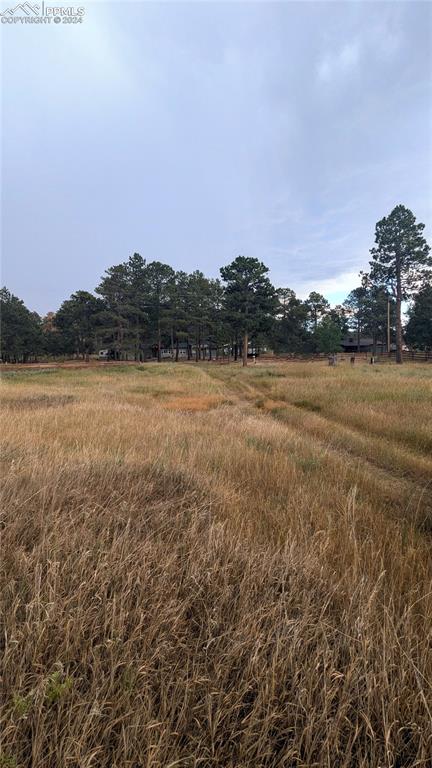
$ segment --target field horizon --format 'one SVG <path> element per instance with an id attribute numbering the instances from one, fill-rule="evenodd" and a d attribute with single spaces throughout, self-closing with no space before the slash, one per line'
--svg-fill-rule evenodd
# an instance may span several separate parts
<path id="1" fill-rule="evenodd" d="M 410 768 L 431 766 L 432 742 L 431 686 L 432 678 L 432 366 L 419 364 L 387 365 L 267 362 L 249 366 L 165 362 L 70 369 L 11 369 L 2 372 L 2 607 L 4 628 L 0 768 L 203 768 Z"/>

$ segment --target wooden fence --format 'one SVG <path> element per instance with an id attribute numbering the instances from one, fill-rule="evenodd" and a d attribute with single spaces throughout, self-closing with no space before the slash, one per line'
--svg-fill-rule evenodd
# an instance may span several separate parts
<path id="1" fill-rule="evenodd" d="M 40 362 L 36 361 L 24 363 L 0 363 L 0 372 L 11 372 L 15 370 L 37 368 L 45 369 L 66 368 L 93 368 L 123 366 L 135 366 L 157 361 L 152 358 L 141 363 L 134 361 L 100 361 L 92 358 L 88 361 L 72 359 L 62 361 L 56 360 Z M 264 353 L 256 357 L 255 362 L 259 364 L 265 364 L 289 362 L 327 362 L 330 355 L 323 353 L 297 354 L 268 354 Z M 427 362 L 432 363 L 432 351 L 403 351 L 403 362 Z M 337 362 L 350 362 L 352 356 L 357 363 L 371 362 L 371 353 L 360 352 L 350 353 L 337 353 Z M 235 363 L 241 365 L 243 359 L 239 356 L 236 362 L 233 356 L 218 356 L 220 357 L 199 361 L 219 365 Z M 393 351 L 389 356 L 385 353 L 375 356 L 374 362 L 378 364 L 385 363 L 395 363 L 395 354 Z M 195 359 L 187 361 L 182 359 L 179 363 L 195 364 Z M 253 366 L 253 360 L 249 356 L 248 363 Z M 167 360 L 163 360 L 160 362 L 173 362 Z"/>
<path id="2" fill-rule="evenodd" d="M 273 355 L 263 354 L 258 357 L 256 361 L 269 363 L 274 362 L 322 362 L 328 360 L 329 355 L 324 353 L 311 353 L 307 354 L 293 353 L 282 353 Z M 428 362 L 432 363 L 432 351 L 404 350 L 402 359 L 406 362 Z M 337 361 L 350 361 L 353 356 L 357 362 L 370 362 L 372 355 L 370 352 L 341 352 L 337 354 Z M 384 353 L 373 356 L 376 363 L 396 362 L 396 355 L 393 350 L 390 354 Z"/>

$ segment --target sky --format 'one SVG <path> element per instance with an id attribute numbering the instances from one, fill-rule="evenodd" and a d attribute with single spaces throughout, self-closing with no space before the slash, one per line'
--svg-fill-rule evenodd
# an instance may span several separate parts
<path id="1" fill-rule="evenodd" d="M 83 2 L 84 18 L 81 24 L 1 24 L 2 48 L 1 282 L 41 315 L 54 309 L 75 290 L 94 290 L 105 270 L 138 252 L 149 261 L 158 260 L 187 271 L 202 270 L 207 276 L 218 277 L 220 268 L 240 254 L 259 258 L 268 266 L 274 285 L 292 287 L 302 299 L 315 289 L 337 304 L 359 283 L 358 271 L 367 267 L 376 222 L 402 202 L 426 225 L 425 235 L 432 239 L 432 3 L 426 2 Z"/>

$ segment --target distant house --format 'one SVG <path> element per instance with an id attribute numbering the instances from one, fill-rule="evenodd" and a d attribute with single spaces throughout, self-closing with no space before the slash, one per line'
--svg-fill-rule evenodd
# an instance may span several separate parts
<path id="1" fill-rule="evenodd" d="M 373 341 L 372 337 L 360 337 L 359 340 L 355 334 L 354 335 L 343 338 L 341 344 L 344 352 L 354 352 L 358 351 L 365 352 L 371 352 L 373 349 Z M 382 346 L 382 342 L 377 342 L 376 345 L 377 351 L 381 351 Z"/>
<path id="2" fill-rule="evenodd" d="M 175 359 L 177 350 L 175 345 L 174 347 L 168 346 L 162 346 L 161 348 L 160 355 L 161 359 Z M 187 343 L 180 342 L 178 346 L 178 359 L 188 359 L 188 347 Z M 151 357 L 156 358 L 158 357 L 158 347 L 156 343 L 151 349 Z M 190 344 L 189 346 L 189 355 L 191 358 L 195 351 L 195 349 Z"/>
<path id="3" fill-rule="evenodd" d="M 195 358 L 196 352 L 196 345 L 190 344 L 188 348 L 187 343 L 181 342 L 178 346 L 178 351 L 175 344 L 174 347 L 168 346 L 162 346 L 160 353 L 161 359 L 175 359 L 177 354 L 179 359 L 184 360 Z M 200 352 L 203 359 L 210 359 L 216 356 L 217 352 L 215 347 L 210 348 L 208 344 L 203 344 L 200 348 Z M 157 359 L 158 353 L 158 348 L 156 344 L 152 349 L 152 356 Z"/>
<path id="4" fill-rule="evenodd" d="M 176 348 L 172 349 L 173 348 L 161 348 L 161 354 L 160 352 L 161 359 L 175 359 L 176 355 Z M 188 359 L 188 353 L 187 348 L 179 348 L 178 353 L 178 359 Z M 157 348 L 153 357 L 157 358 Z"/>
<path id="5" fill-rule="evenodd" d="M 344 352 L 352 352 L 354 353 L 358 351 L 365 353 L 374 352 L 374 341 L 372 337 L 361 336 L 359 341 L 356 334 L 351 335 L 353 336 L 348 336 L 342 339 L 341 346 Z M 375 343 L 375 350 L 378 355 L 387 351 L 387 345 L 378 339 Z M 392 344 L 390 346 L 390 350 L 394 351 L 396 345 Z"/>
<path id="6" fill-rule="evenodd" d="M 104 349 L 100 349 L 98 353 L 98 358 L 99 360 L 103 360 L 105 361 L 118 359 L 118 354 L 114 349 L 110 348 L 106 348 Z"/>
<path id="7" fill-rule="evenodd" d="M 224 344 L 219 347 L 205 343 L 200 346 L 200 359 L 205 360 L 211 360 L 222 357 L 229 357 L 235 355 L 235 349 L 228 344 Z M 196 345 L 192 344 L 188 346 L 186 342 L 180 342 L 178 346 L 178 358 L 183 360 L 196 358 Z M 176 347 L 167 346 L 161 346 L 160 355 L 161 359 L 176 359 Z M 253 357 L 258 356 L 263 353 L 268 354 L 269 352 L 265 346 L 259 348 L 250 343 L 248 344 L 248 357 Z M 157 345 L 153 345 L 151 352 L 152 358 L 157 358 L 158 354 L 158 349 Z M 241 349 L 239 346 L 238 351 L 238 356 L 241 357 Z"/>

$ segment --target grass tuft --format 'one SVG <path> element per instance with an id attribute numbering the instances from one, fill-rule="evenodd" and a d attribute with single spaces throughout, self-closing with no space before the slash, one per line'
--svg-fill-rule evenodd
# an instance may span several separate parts
<path id="1" fill-rule="evenodd" d="M 308 400 L 298 400 L 293 403 L 296 407 L 304 409 L 310 411 L 319 413 L 322 409 L 320 405 L 316 403 L 312 402 Z"/>

